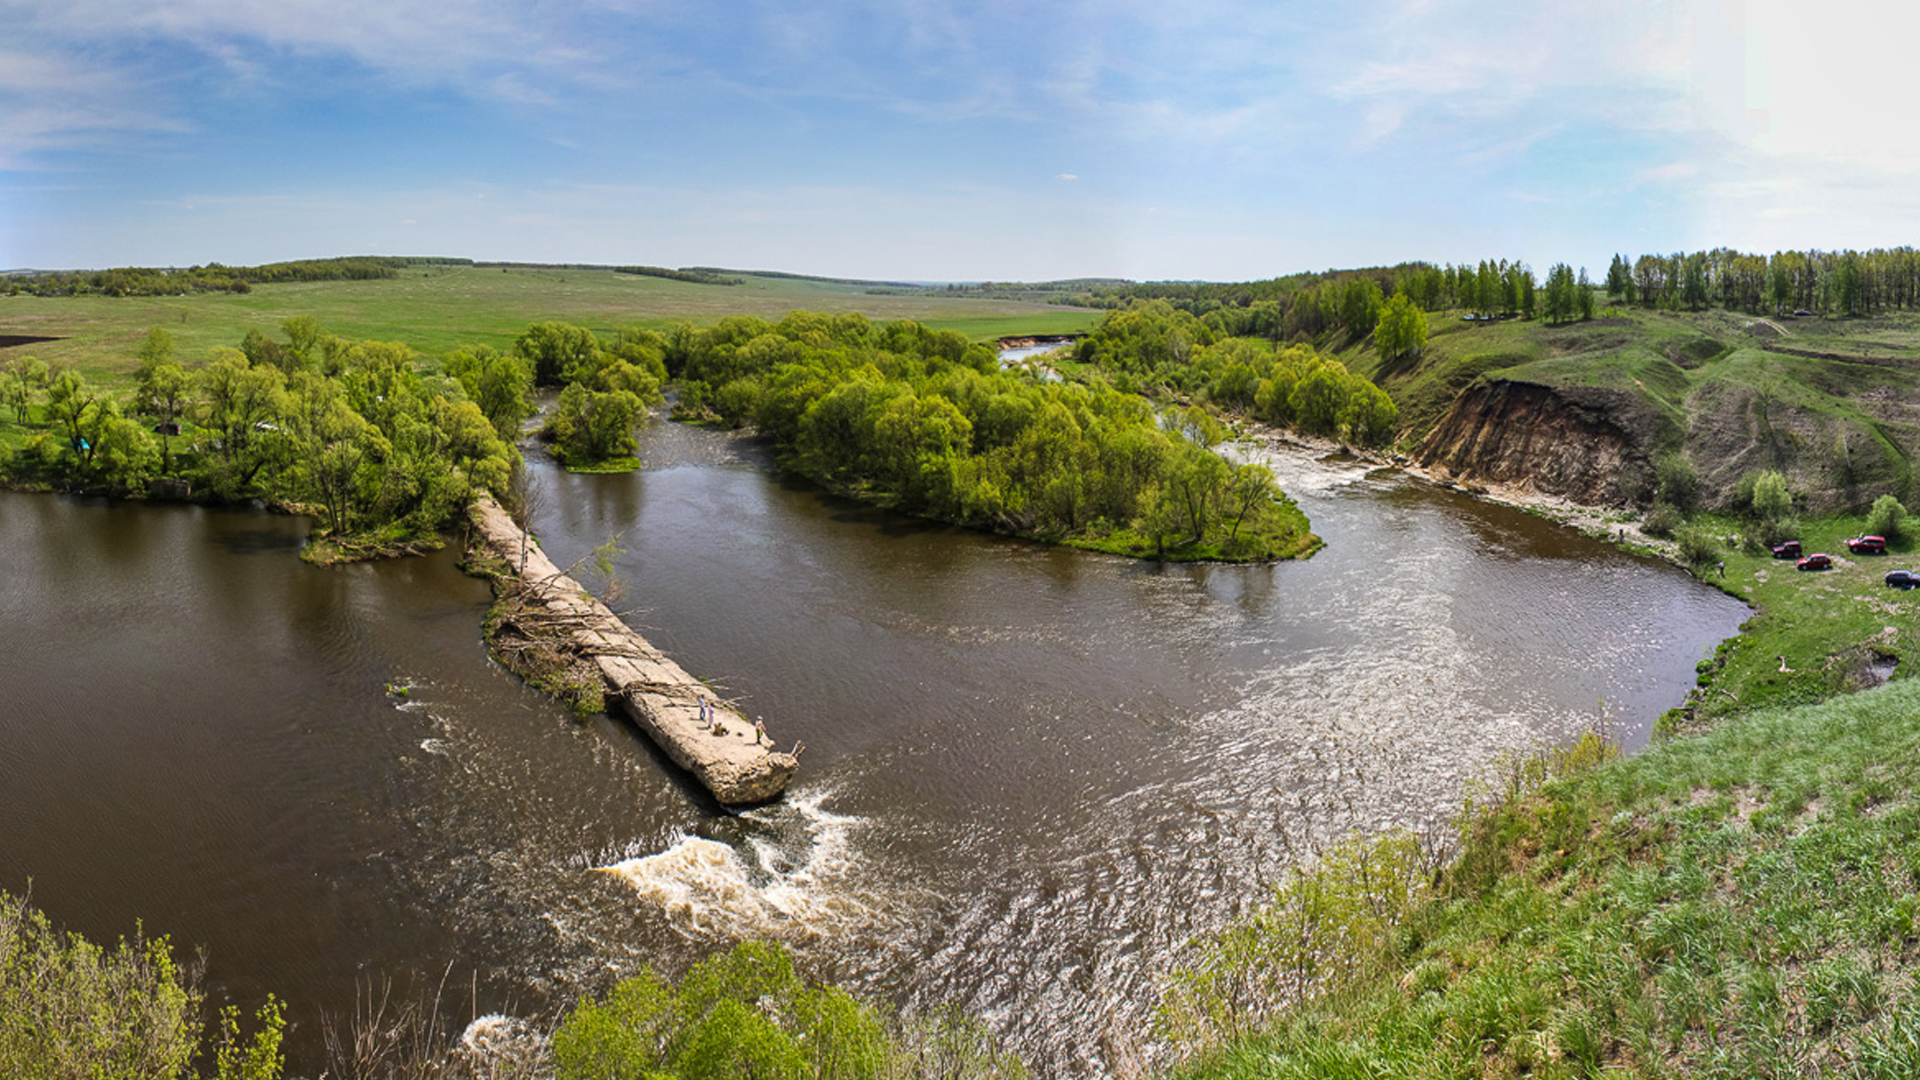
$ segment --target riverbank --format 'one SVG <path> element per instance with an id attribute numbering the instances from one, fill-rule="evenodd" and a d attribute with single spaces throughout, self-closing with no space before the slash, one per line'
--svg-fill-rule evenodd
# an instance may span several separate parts
<path id="1" fill-rule="evenodd" d="M 1644 554 L 1653 554 L 1690 570 L 1679 561 L 1677 544 L 1647 534 L 1641 527 L 1642 516 L 1619 508 L 1589 506 L 1524 485 L 1460 481 L 1444 468 L 1426 468 L 1401 455 L 1366 450 L 1332 439 L 1318 438 L 1257 423 L 1241 421 L 1242 436 L 1260 445 L 1328 455 L 1340 454 L 1402 472 L 1439 488 L 1457 491 L 1556 521 L 1589 535 Z"/>
<path id="2" fill-rule="evenodd" d="M 1319 1077 L 1361 1069 L 1374 1077 L 1534 1076 L 1911 1076 L 1920 1056 L 1911 1036 L 1920 1015 L 1911 969 L 1920 954 L 1920 871 L 1909 857 L 1920 839 L 1920 808 L 1900 778 L 1920 766 L 1920 682 L 1908 681 L 1814 705 L 1761 709 L 1699 736 L 1670 740 L 1633 756 L 1547 779 L 1547 769 L 1516 770 L 1499 803 L 1464 820 L 1459 854 L 1433 880 L 1355 875 L 1352 861 L 1327 863 L 1281 893 L 1281 903 L 1211 942 L 1211 986 L 1271 986 L 1288 972 L 1277 952 L 1304 895 L 1312 894 L 1330 926 L 1370 909 L 1398 916 L 1371 936 L 1348 935 L 1306 971 L 1304 999 L 1234 1031 L 1203 1023 L 1186 1028 L 1201 1055 L 1175 1074 L 1189 1079 Z M 1226 1018 L 1240 999 L 1218 995 L 1202 1002 Z M 1398 840 L 1392 836 L 1356 848 L 1389 854 Z"/>

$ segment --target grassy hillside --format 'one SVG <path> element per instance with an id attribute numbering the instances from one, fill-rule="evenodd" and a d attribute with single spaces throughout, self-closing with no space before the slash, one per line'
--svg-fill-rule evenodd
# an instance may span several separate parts
<path id="1" fill-rule="evenodd" d="M 1725 498 L 1744 473 L 1767 469 L 1783 471 L 1816 512 L 1853 508 L 1887 492 L 1909 500 L 1916 494 L 1913 458 L 1920 445 L 1920 314 L 1902 312 L 1871 318 L 1762 320 L 1721 311 L 1686 313 L 1610 309 L 1593 321 L 1555 327 L 1536 321 L 1464 322 L 1451 315 L 1431 316 L 1428 346 L 1416 357 L 1388 362 L 1367 342 L 1347 343 L 1341 355 L 1348 366 L 1373 378 L 1394 397 L 1414 443 L 1440 423 L 1460 393 L 1482 379 L 1512 380 L 1583 393 L 1581 400 L 1611 402 L 1616 419 L 1629 429 L 1646 460 L 1664 452 L 1681 451 L 1696 467 L 1711 501 Z"/>
<path id="2" fill-rule="evenodd" d="M 1701 737 L 1672 741 L 1544 785 L 1519 778 L 1500 807 L 1473 820 L 1461 857 L 1437 878 L 1399 876 L 1357 873 L 1352 855 L 1318 875 L 1318 892 L 1294 883 L 1226 949 L 1214 947 L 1216 986 L 1260 986 L 1276 968 L 1267 957 L 1297 955 L 1301 914 L 1320 914 L 1313 933 L 1351 928 L 1307 984 L 1323 992 L 1261 1030 L 1230 1035 L 1183 1070 L 1185 1077 L 1631 1077 L 1912 1076 L 1920 1071 L 1920 999 L 1912 972 L 1920 953 L 1920 812 L 1909 781 L 1920 764 L 1920 682 L 1907 681 L 1821 704 L 1756 711 Z M 1233 982 L 1233 956 L 1262 957 L 1241 965 L 1255 978 Z M 1170 1020 L 1192 1019 L 1201 999 L 1188 997 Z M 1196 1039 L 1222 1025 L 1187 1027 Z"/>
<path id="3" fill-rule="evenodd" d="M 346 338 L 402 342 L 432 356 L 467 342 L 505 348 L 529 323 L 554 319 L 604 331 L 623 326 L 662 326 L 678 321 L 711 322 L 728 315 L 757 315 L 775 320 L 790 310 L 857 311 L 877 320 L 909 318 L 978 338 L 1024 333 L 1068 333 L 1090 328 L 1098 312 L 1012 300 L 949 297 L 936 293 L 870 295 L 866 286 L 787 277 L 747 277 L 741 286 L 704 285 L 610 271 L 456 266 L 407 269 L 398 279 L 261 285 L 248 294 L 169 297 L 0 297 L 0 334 L 51 337 L 63 340 L 0 349 L 0 364 L 18 355 L 33 355 L 51 364 L 71 364 L 96 377 L 124 375 L 135 367 L 134 353 L 151 326 L 163 326 L 174 336 L 182 359 L 196 363 L 214 345 L 236 345 L 250 329 L 279 338 L 282 320 L 312 314 L 326 331 Z"/>

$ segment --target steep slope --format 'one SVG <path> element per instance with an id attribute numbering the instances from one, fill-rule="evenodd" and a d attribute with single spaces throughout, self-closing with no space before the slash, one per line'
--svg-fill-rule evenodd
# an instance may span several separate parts
<path id="1" fill-rule="evenodd" d="M 1395 397 L 1407 427 L 1404 441 L 1418 462 L 1463 481 L 1523 486 L 1593 504 L 1645 504 L 1652 496 L 1653 464 L 1664 454 L 1677 453 L 1693 466 L 1708 505 L 1726 505 L 1744 475 L 1772 468 L 1785 474 L 1807 512 L 1826 513 L 1859 507 L 1890 492 L 1911 503 L 1918 496 L 1912 460 L 1920 450 L 1920 315 L 1771 323 L 1724 312 L 1664 313 L 1611 311 L 1604 318 L 1559 328 L 1526 321 L 1468 325 L 1436 316 L 1428 348 L 1415 360 L 1386 363 L 1366 345 L 1343 356 L 1350 366 L 1372 377 Z"/>
<path id="2" fill-rule="evenodd" d="M 1591 505 L 1626 501 L 1621 478 L 1646 472 L 1648 438 L 1632 430 L 1626 419 L 1638 412 L 1622 392 L 1605 390 L 1562 391 L 1549 386 L 1508 379 L 1478 381 L 1455 399 L 1452 409 L 1419 446 L 1416 457 L 1423 465 L 1467 483 L 1494 483 L 1533 489 Z"/>

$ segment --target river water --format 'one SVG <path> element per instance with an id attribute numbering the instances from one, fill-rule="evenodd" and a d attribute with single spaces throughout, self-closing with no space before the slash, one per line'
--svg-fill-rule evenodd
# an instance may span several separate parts
<path id="1" fill-rule="evenodd" d="M 1151 1055 L 1145 1035 L 1159 980 L 1185 940 L 1246 910 L 1297 855 L 1352 831 L 1444 820 L 1466 784 L 1502 752 L 1564 739 L 1603 716 L 1632 745 L 1692 681 L 1693 664 L 1742 621 L 1744 607 L 1665 565 L 1626 555 L 1547 522 L 1336 459 L 1276 458 L 1276 469 L 1329 545 L 1309 561 L 1267 566 L 1158 566 L 914 522 L 849 504 L 775 475 L 752 442 L 659 422 L 646 433 L 641 474 L 573 477 L 538 463 L 537 532 L 562 566 L 618 533 L 616 606 L 689 670 L 719 684 L 784 743 L 803 743 L 801 778 L 782 802 L 733 817 L 712 804 L 629 729 L 601 717 L 580 725 L 489 661 L 477 633 L 488 589 L 458 572 L 451 554 L 323 571 L 297 561 L 305 522 L 256 512 L 0 494 L 0 889 L 23 891 L 63 925 L 109 940 L 140 922 L 185 949 L 205 945 L 215 995 L 249 1003 L 270 991 L 291 1002 L 293 1070 L 318 1073 L 321 1013 L 350 1014 L 358 994 L 442 995 L 451 1021 L 499 1009 L 533 1015 L 649 962 L 670 973 L 747 935 L 785 940 L 809 970 L 917 1009 L 951 1004 L 987 1018 L 1044 1077 L 1111 1075 Z"/>

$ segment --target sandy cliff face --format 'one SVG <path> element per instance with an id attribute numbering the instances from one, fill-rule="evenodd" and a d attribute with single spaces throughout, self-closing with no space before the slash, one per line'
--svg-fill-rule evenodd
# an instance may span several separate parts
<path id="1" fill-rule="evenodd" d="M 1500 380 L 1473 386 L 1461 394 L 1444 420 L 1430 433 L 1415 455 L 1421 465 L 1466 484 L 1498 484 L 1529 488 L 1594 506 L 1628 501 L 1648 473 L 1649 450 L 1643 410 L 1627 393 L 1591 388 L 1562 388 Z"/>

